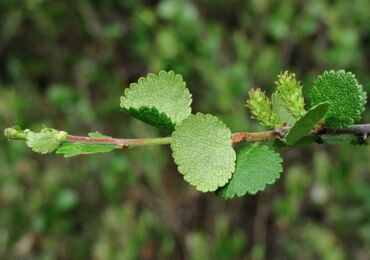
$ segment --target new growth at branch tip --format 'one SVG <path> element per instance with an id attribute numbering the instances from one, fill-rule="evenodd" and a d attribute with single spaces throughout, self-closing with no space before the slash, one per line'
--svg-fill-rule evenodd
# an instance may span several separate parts
<path id="1" fill-rule="evenodd" d="M 4 129 L 4 136 L 9 140 L 27 140 L 27 136 L 24 130 L 19 129 L 19 128 L 14 127 L 12 128 L 8 128 Z"/>
<path id="2" fill-rule="evenodd" d="M 27 140 L 27 135 L 32 132 L 31 130 L 27 129 L 23 130 L 18 127 L 10 127 L 4 129 L 4 136 L 10 140 Z M 68 140 L 68 133 L 64 131 L 56 131 L 55 134 L 55 138 L 58 142 L 59 141 L 63 142 Z"/>

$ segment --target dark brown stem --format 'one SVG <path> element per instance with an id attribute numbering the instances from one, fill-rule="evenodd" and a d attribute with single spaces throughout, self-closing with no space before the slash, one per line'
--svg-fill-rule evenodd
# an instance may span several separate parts
<path id="1" fill-rule="evenodd" d="M 357 125 L 353 125 L 347 128 L 338 129 L 328 128 L 322 128 L 318 133 L 318 134 L 337 135 L 363 135 L 367 137 L 370 133 L 370 124 L 359 124 Z"/>

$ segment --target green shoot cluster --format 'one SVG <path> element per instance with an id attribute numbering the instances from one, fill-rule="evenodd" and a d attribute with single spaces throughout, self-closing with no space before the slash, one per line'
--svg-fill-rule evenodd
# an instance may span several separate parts
<path id="1" fill-rule="evenodd" d="M 271 128 L 277 128 L 286 125 L 291 125 L 298 119 L 303 116 L 306 112 L 304 108 L 304 98 L 302 92 L 302 87 L 295 77 L 295 74 L 286 71 L 278 75 L 278 78 L 276 82 L 276 91 L 271 95 L 272 102 L 260 88 L 249 90 L 249 98 L 246 105 L 250 110 L 253 118 L 257 119 L 262 125 Z"/>
<path id="2" fill-rule="evenodd" d="M 305 106 L 304 98 L 302 92 L 302 87 L 296 78 L 294 73 L 286 71 L 278 75 L 278 79 L 275 83 L 277 87 L 276 89 L 276 93 L 279 94 L 286 107 L 295 118 L 297 119 L 303 116 L 305 113 L 304 104 Z"/>
<path id="3" fill-rule="evenodd" d="M 272 103 L 268 97 L 266 95 L 260 88 L 256 88 L 258 89 L 253 89 L 249 91 L 249 98 L 246 105 L 250 110 L 253 118 L 257 119 L 261 124 L 267 127 L 274 128 L 276 128 L 280 126 L 277 113 L 276 114 L 273 110 Z"/>

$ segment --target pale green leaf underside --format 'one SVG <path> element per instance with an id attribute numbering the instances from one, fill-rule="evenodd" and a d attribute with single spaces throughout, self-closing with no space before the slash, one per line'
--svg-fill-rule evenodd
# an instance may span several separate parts
<path id="1" fill-rule="evenodd" d="M 293 125 L 296 120 L 293 114 L 290 112 L 285 103 L 282 99 L 279 93 L 274 93 L 272 96 L 272 102 L 273 110 L 277 115 L 279 122 L 282 125 L 287 124 L 289 125 Z"/>
<path id="2" fill-rule="evenodd" d="M 115 149 L 117 147 L 113 144 L 109 144 L 87 143 L 75 143 L 65 142 L 60 146 L 56 152 L 58 154 L 63 154 L 65 158 L 67 158 L 85 154 L 104 153 L 109 152 Z M 102 138 L 110 138 L 110 136 L 104 135 L 99 132 L 93 132 L 88 134 L 89 137 Z"/>
<path id="3" fill-rule="evenodd" d="M 337 128 L 343 128 L 355 123 L 360 120 L 366 103 L 366 94 L 352 73 L 342 70 L 338 71 L 328 71 L 318 77 L 311 92 L 312 106 L 326 101 L 330 102 L 330 107 L 325 122 L 328 127 Z"/>
<path id="4" fill-rule="evenodd" d="M 38 133 L 33 132 L 29 130 L 25 130 L 27 137 L 26 143 L 28 147 L 29 147 L 34 151 L 43 154 L 50 153 L 56 150 L 61 144 L 62 143 L 67 140 L 67 133 L 62 131 L 59 131 L 55 129 L 48 128 L 44 128 Z"/>
<path id="5" fill-rule="evenodd" d="M 172 71 L 169 72 L 161 71 L 158 75 L 149 73 L 146 78 L 140 78 L 137 83 L 133 83 L 125 90 L 125 94 L 121 98 L 121 107 L 130 113 L 135 117 L 145 122 L 158 127 L 166 128 L 172 130 L 174 126 L 189 116 L 191 112 L 190 106 L 192 101 L 191 96 L 181 75 L 176 74 Z"/>
<path id="6" fill-rule="evenodd" d="M 285 138 L 286 144 L 291 145 L 297 142 L 303 137 L 309 134 L 312 129 L 323 119 L 328 112 L 330 103 L 326 102 L 317 105 L 311 108 L 305 115 L 295 122 L 295 123 L 290 129 L 287 134 Z"/>
<path id="7" fill-rule="evenodd" d="M 216 193 L 227 200 L 234 197 L 240 197 L 248 193 L 255 194 L 259 191 L 264 190 L 266 185 L 274 183 L 279 178 L 282 171 L 282 159 L 279 154 L 275 152 L 267 146 L 256 143 L 245 147 L 238 151 L 237 155 L 235 171 L 230 181 L 225 186 L 220 188 Z"/>
<path id="8" fill-rule="evenodd" d="M 195 115 L 191 115 L 176 126 L 176 129 L 172 136 L 173 140 L 171 146 L 173 153 L 174 160 L 178 167 L 179 172 L 184 175 L 184 179 L 198 190 L 203 192 L 214 191 L 218 188 L 226 184 L 231 177 L 234 170 L 236 156 L 231 141 L 231 131 L 215 116 L 198 113 Z"/>

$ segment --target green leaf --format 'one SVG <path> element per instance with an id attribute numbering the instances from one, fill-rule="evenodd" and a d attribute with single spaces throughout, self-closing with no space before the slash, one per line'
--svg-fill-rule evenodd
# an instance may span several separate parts
<path id="1" fill-rule="evenodd" d="M 116 148 L 116 146 L 112 144 L 104 144 L 84 143 L 74 143 L 64 142 L 59 148 L 56 152 L 58 154 L 63 154 L 65 158 L 73 157 L 79 155 L 87 154 L 102 153 L 110 152 Z"/>
<path id="2" fill-rule="evenodd" d="M 68 139 L 68 135 L 66 132 L 53 129 L 49 128 L 44 128 L 38 133 L 33 132 L 29 130 L 25 130 L 27 140 L 26 141 L 27 146 L 31 148 L 34 151 L 43 154 L 49 153 L 54 151 L 64 142 Z"/>
<path id="3" fill-rule="evenodd" d="M 344 128 L 359 121 L 367 101 L 366 94 L 352 73 L 342 70 L 338 71 L 333 71 L 325 72 L 317 79 L 311 92 L 312 105 L 316 105 L 323 102 L 327 101 L 331 103 L 325 122 L 328 127 L 337 128 Z"/>
<path id="4" fill-rule="evenodd" d="M 279 154 L 275 152 L 267 146 L 256 143 L 255 144 L 244 147 L 237 152 L 236 166 L 235 171 L 230 181 L 225 186 L 220 188 L 216 193 L 227 200 L 234 197 L 240 197 L 246 194 L 246 193 L 255 194 L 259 191 L 264 190 L 266 185 L 274 183 L 279 178 L 282 171 L 282 159 Z"/>
<path id="5" fill-rule="evenodd" d="M 115 149 L 117 147 L 113 144 L 109 144 L 89 143 L 71 143 L 67 142 L 63 144 L 62 144 L 60 148 L 55 152 L 58 154 L 63 154 L 65 158 L 72 157 L 79 155 L 85 154 L 104 153 L 109 152 Z M 88 133 L 89 138 L 90 137 L 101 138 L 111 138 L 111 136 L 100 134 L 102 133 L 95 131 L 97 132 L 92 132 Z"/>
<path id="6" fill-rule="evenodd" d="M 218 188 L 226 184 L 231 177 L 235 166 L 235 152 L 232 146 L 231 131 L 215 116 L 198 113 L 195 115 L 191 115 L 180 124 L 176 126 L 176 129 L 172 136 L 173 140 L 171 146 L 173 153 L 174 160 L 178 167 L 179 172 L 184 175 L 184 179 L 192 185 L 198 190 L 203 192 L 214 191 Z"/>
<path id="7" fill-rule="evenodd" d="M 281 126 L 285 124 L 292 125 L 294 124 L 296 120 L 294 116 L 287 107 L 285 103 L 282 99 L 280 94 L 278 93 L 274 93 L 272 96 L 272 102 L 273 110 L 277 116 L 279 122 Z"/>
<path id="8" fill-rule="evenodd" d="M 330 104 L 327 102 L 316 105 L 317 106 L 313 107 L 302 117 L 292 126 L 285 137 L 285 140 L 288 145 L 291 145 L 297 142 L 303 137 L 309 134 L 312 129 L 323 119 L 328 112 Z"/>
<path id="9" fill-rule="evenodd" d="M 173 130 L 175 125 L 179 123 L 190 115 L 191 111 L 190 105 L 192 101 L 191 96 L 181 75 L 176 74 L 172 71 L 167 72 L 161 71 L 158 75 L 149 73 L 146 78 L 140 78 L 137 83 L 133 83 L 125 90 L 125 94 L 121 98 L 121 107 L 140 120 L 155 126 L 166 129 Z"/>
<path id="10" fill-rule="evenodd" d="M 315 143 L 319 143 L 320 141 L 320 136 L 312 135 L 308 135 L 301 138 L 295 143 L 293 144 L 296 146 L 304 146 L 311 145 Z M 275 139 L 273 142 L 273 147 L 277 149 L 282 149 L 289 148 L 289 145 L 283 141 L 278 139 Z"/>

